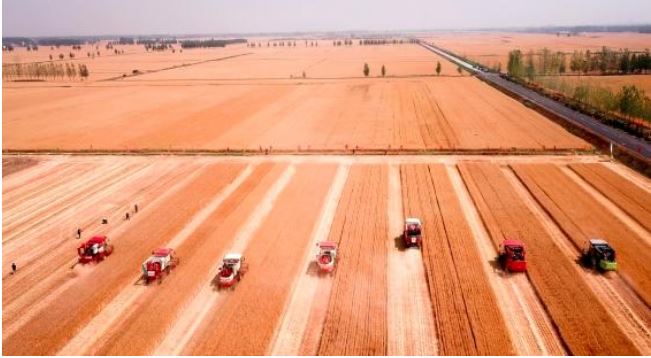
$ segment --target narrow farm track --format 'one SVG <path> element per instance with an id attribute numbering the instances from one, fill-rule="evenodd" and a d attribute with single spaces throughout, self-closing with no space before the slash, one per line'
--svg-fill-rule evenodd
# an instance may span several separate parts
<path id="1" fill-rule="evenodd" d="M 29 320 L 21 329 L 3 340 L 3 353 L 9 355 L 44 355 L 56 353 L 69 339 L 107 304 L 125 286 L 133 283 L 133 276 L 138 270 L 141 262 L 153 247 L 159 246 L 168 237 L 172 235 L 198 210 L 214 195 L 240 170 L 240 166 L 230 165 L 208 165 L 193 181 L 159 206 L 156 211 L 150 211 L 134 219 L 141 221 L 134 228 L 117 238 L 121 243 L 121 254 L 113 256 L 105 263 L 92 268 L 92 274 L 78 276 L 73 284 L 60 294 L 56 301 L 51 302 L 39 315 Z M 102 280 L 95 279 L 102 276 Z"/>
<path id="2" fill-rule="evenodd" d="M 443 165 L 402 165 L 401 170 L 405 216 L 420 217 L 423 222 L 423 255 L 437 327 L 440 354 L 448 355 L 506 355 L 514 353 L 510 337 L 491 287 L 481 266 L 479 254 L 445 168 Z"/>
<path id="3" fill-rule="evenodd" d="M 497 166 L 485 163 L 459 164 L 460 172 L 495 246 L 507 238 L 520 238 L 528 248 L 528 276 L 556 326 L 570 354 L 577 355 L 640 355 L 639 351 L 618 325 L 578 272 L 573 261 L 566 256 L 531 210 L 514 190 L 506 177 Z"/>
<path id="4" fill-rule="evenodd" d="M 569 167 L 611 201 L 634 219 L 648 231 L 651 232 L 651 193 L 642 189 L 614 172 L 599 164 L 571 164 Z"/>
<path id="5" fill-rule="evenodd" d="M 458 170 L 455 166 L 447 166 L 448 172 L 465 216 L 468 222 L 482 257 L 483 267 L 495 293 L 517 354 L 522 355 L 566 355 L 566 352 L 551 319 L 536 294 L 535 290 L 524 274 L 508 275 L 499 269 L 496 262 L 497 248 L 486 231 Z"/>
<path id="6" fill-rule="evenodd" d="M 388 292 L 387 315 L 388 338 L 387 355 L 435 355 L 437 351 L 437 339 L 433 313 L 427 283 L 424 279 L 425 275 L 422 255 L 420 250 L 414 249 L 404 250 L 400 241 L 404 222 L 402 202 L 400 168 L 395 165 L 390 165 L 388 173 L 388 233 L 387 247 L 388 253 L 387 270 Z"/>
<path id="7" fill-rule="evenodd" d="M 323 318 L 310 320 L 310 316 L 318 315 L 319 312 L 325 312 L 324 308 L 327 304 L 327 300 L 329 296 L 332 278 L 316 275 L 315 258 L 315 247 L 318 242 L 327 240 L 340 198 L 351 166 L 343 164 L 339 166 L 323 205 L 320 215 L 314 230 L 310 236 L 313 244 L 306 252 L 302 271 L 294 288 L 291 299 L 286 308 L 283 320 L 276 334 L 276 338 L 270 351 L 271 355 L 299 355 L 304 350 L 316 353 L 318 345 L 309 346 L 309 339 L 305 340 L 306 332 L 317 332 L 320 336 Z"/>
<path id="8" fill-rule="evenodd" d="M 300 259 L 309 244 L 309 235 L 312 231 L 318 214 L 336 169 L 334 165 L 304 164 L 297 167 L 296 174 L 287 187 L 280 195 L 274 207 L 247 247 L 244 253 L 249 263 L 249 271 L 214 316 L 208 318 L 208 323 L 202 331 L 194 346 L 190 348 L 191 354 L 206 355 L 262 355 L 268 352 L 275 331 L 280 323 L 282 314 L 301 263 Z M 233 331 L 238 331 L 238 335 L 232 335 Z"/>
<path id="9" fill-rule="evenodd" d="M 598 274 L 575 265 L 576 269 L 588 285 L 607 308 L 610 314 L 621 329 L 631 340 L 643 355 L 647 355 L 651 347 L 651 312 L 647 306 L 633 290 L 617 274 L 607 275 Z M 565 235 L 552 219 L 537 202 L 511 169 L 504 168 L 503 172 L 523 200 L 545 227 L 550 236 L 558 246 L 571 261 L 575 261 L 580 252 Z"/>
<path id="10" fill-rule="evenodd" d="M 167 278 L 163 284 L 145 293 L 143 300 L 147 302 L 154 302 L 160 297 L 166 297 L 156 304 L 147 306 L 124 319 L 123 323 L 113 326 L 105 339 L 106 343 L 100 347 L 94 347 L 90 354 L 109 355 L 145 355 L 151 352 L 169 329 L 182 308 L 194 297 L 204 283 L 213 279 L 210 275 L 211 269 L 225 253 L 232 243 L 235 231 L 252 212 L 262 193 L 267 190 L 280 173 L 272 163 L 265 163 L 257 167 L 246 180 L 207 217 L 201 221 L 196 229 L 190 230 L 188 236 L 192 238 L 176 245 L 178 255 L 190 265 L 180 265 L 175 274 Z M 149 333 L 145 336 L 136 334 L 144 330 Z"/>
<path id="11" fill-rule="evenodd" d="M 352 168 L 330 232 L 330 241 L 338 242 L 340 258 L 334 279 L 329 303 L 318 352 L 319 355 L 385 355 L 387 351 L 387 292 L 386 271 L 387 247 L 386 243 L 387 223 L 387 168 L 383 166 L 360 165 Z"/>
<path id="12" fill-rule="evenodd" d="M 648 263 L 651 262 L 651 252 L 649 244 L 631 229 L 613 215 L 602 205 L 556 166 L 552 165 L 533 165 L 520 164 L 512 166 L 515 172 L 540 204 L 549 214 L 578 250 L 583 248 L 587 240 L 597 237 L 605 239 L 616 249 L 619 263 L 619 272 L 641 297 L 647 305 L 651 305 L 651 268 Z"/>

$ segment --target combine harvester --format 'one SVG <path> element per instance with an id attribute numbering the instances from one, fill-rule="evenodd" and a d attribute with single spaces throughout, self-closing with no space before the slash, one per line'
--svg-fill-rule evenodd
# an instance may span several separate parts
<path id="1" fill-rule="evenodd" d="M 79 258 L 77 263 L 84 264 L 91 262 L 98 262 L 103 261 L 105 257 L 110 256 L 113 251 L 113 246 L 110 241 L 106 236 L 102 235 L 97 235 L 88 240 L 80 245 L 77 250 Z"/>
<path id="2" fill-rule="evenodd" d="M 507 272 L 526 272 L 527 268 L 524 243 L 518 240 L 507 239 L 502 242 L 499 247 L 498 260 L 503 270 Z"/>
<path id="3" fill-rule="evenodd" d="M 243 255 L 238 253 L 229 253 L 224 256 L 223 261 L 218 273 L 217 287 L 218 289 L 231 288 L 238 282 L 239 282 L 247 270 L 248 266 Z"/>
<path id="4" fill-rule="evenodd" d="M 403 234 L 403 241 L 406 248 L 413 246 L 420 248 L 422 237 L 421 239 L 422 225 L 420 219 L 416 218 L 407 218 L 405 222 Z"/>
<path id="5" fill-rule="evenodd" d="M 328 241 L 318 242 L 317 245 L 319 251 L 316 257 L 316 261 L 321 273 L 331 273 L 334 271 L 337 258 L 337 244 L 333 242 Z"/>
<path id="6" fill-rule="evenodd" d="M 587 244 L 581 256 L 581 260 L 584 266 L 604 272 L 609 271 L 616 271 L 618 267 L 616 260 L 616 252 L 606 241 L 599 239 L 592 239 L 587 242 Z"/>
<path id="7" fill-rule="evenodd" d="M 152 254 L 142 265 L 143 278 L 146 284 L 148 284 L 152 281 L 157 280 L 161 283 L 163 275 L 169 274 L 171 270 L 179 264 L 180 260 L 175 254 L 174 250 L 170 248 L 158 248 L 152 252 Z"/>

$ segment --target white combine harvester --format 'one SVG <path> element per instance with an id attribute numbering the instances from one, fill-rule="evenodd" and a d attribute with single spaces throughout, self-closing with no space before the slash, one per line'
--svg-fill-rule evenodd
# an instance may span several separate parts
<path id="1" fill-rule="evenodd" d="M 223 259 L 222 265 L 219 270 L 217 284 L 218 288 L 229 288 L 231 287 L 242 278 L 248 267 L 242 254 L 236 253 L 227 253 Z"/>

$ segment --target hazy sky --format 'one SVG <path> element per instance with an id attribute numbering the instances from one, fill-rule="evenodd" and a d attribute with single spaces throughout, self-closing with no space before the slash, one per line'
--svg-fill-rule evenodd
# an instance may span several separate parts
<path id="1" fill-rule="evenodd" d="M 433 0 L 401 0 L 397 1 L 373 0 L 2 0 L 3 36 L 41 36 L 117 34 L 164 34 L 313 31 L 348 30 L 456 29 L 496 27 L 604 24 L 651 24 L 651 0 L 455 0 L 451 1 Z"/>

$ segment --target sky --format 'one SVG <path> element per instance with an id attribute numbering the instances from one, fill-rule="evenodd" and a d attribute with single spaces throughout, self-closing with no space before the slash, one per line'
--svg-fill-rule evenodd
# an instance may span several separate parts
<path id="1" fill-rule="evenodd" d="M 198 34 L 367 30 L 380 31 L 431 29 L 463 29 L 554 26 L 651 24 L 651 0 L 419 0 L 388 1 L 384 0 L 2 0 L 2 36 L 54 36 L 93 35 Z"/>

